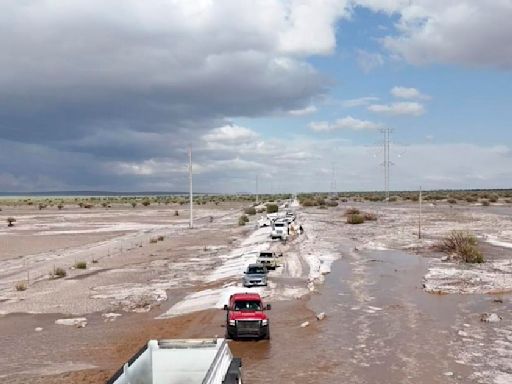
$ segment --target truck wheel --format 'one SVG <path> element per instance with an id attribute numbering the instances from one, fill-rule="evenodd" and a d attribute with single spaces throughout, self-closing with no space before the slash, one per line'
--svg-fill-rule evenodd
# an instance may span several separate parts
<path id="1" fill-rule="evenodd" d="M 223 384 L 241 384 L 242 382 L 241 365 L 242 367 L 241 359 L 237 358 L 233 358 L 233 359 L 230 365 L 223 381 Z"/>
<path id="2" fill-rule="evenodd" d="M 270 340 L 270 327 L 268 327 L 267 330 L 267 332 L 264 338 L 266 340 Z"/>
<path id="3" fill-rule="evenodd" d="M 227 339 L 236 340 L 235 336 L 231 334 L 228 330 L 226 330 L 225 337 Z"/>

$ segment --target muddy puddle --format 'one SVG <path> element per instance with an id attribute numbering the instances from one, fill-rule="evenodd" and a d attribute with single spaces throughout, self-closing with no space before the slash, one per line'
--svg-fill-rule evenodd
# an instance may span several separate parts
<path id="1" fill-rule="evenodd" d="M 232 342 L 232 350 L 244 360 L 247 384 L 276 382 L 283 383 L 416 383 L 510 383 L 510 359 L 512 355 L 511 338 L 506 332 L 511 329 L 510 316 L 510 296 L 468 295 L 434 295 L 423 292 L 421 279 L 425 271 L 425 260 L 418 256 L 395 251 L 351 253 L 335 264 L 319 294 L 312 295 L 307 305 L 312 312 L 279 311 L 283 313 L 294 314 L 292 318 L 287 318 L 275 312 L 271 314 L 272 328 L 272 342 Z M 501 322 L 493 324 L 480 322 L 480 314 L 493 311 L 504 318 Z M 315 320 L 314 313 L 326 312 L 326 318 L 321 321 Z M 299 327 L 305 321 L 311 322 L 307 328 Z M 294 307 L 292 301 L 284 305 Z"/>

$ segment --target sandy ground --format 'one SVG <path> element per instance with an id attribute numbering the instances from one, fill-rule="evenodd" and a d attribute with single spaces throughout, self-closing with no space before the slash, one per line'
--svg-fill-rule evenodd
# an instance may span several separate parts
<path id="1" fill-rule="evenodd" d="M 298 218 L 306 232 L 284 243 L 269 240 L 269 229 L 255 229 L 254 219 L 245 227 L 236 226 L 240 206 L 202 207 L 197 212 L 196 229 L 188 230 L 185 211 L 178 217 L 171 216 L 175 208 L 100 209 L 84 210 L 1 212 L 5 216 L 17 216 L 17 226 L 0 230 L 3 260 L 0 274 L 0 335 L 5 353 L 0 355 L 0 376 L 5 383 L 101 383 L 150 338 L 224 336 L 222 307 L 230 293 L 240 290 L 241 271 L 256 258 L 258 250 L 270 249 L 285 253 L 283 266 L 270 274 L 269 287 L 256 289 L 271 304 L 272 341 L 230 343 L 234 352 L 243 358 L 247 383 L 283 382 L 304 383 L 333 382 L 360 383 L 418 383 L 465 382 L 502 384 L 512 382 L 512 326 L 510 308 L 512 239 L 510 207 L 428 206 L 424 209 L 424 238 L 417 240 L 417 207 L 410 205 L 360 204 L 359 209 L 377 213 L 380 219 L 357 226 L 346 225 L 342 214 L 347 206 L 327 209 L 299 209 Z M 488 261 L 475 267 L 439 261 L 441 256 L 430 252 L 429 246 L 453 229 L 473 230 L 480 238 Z M 54 324 L 57 319 L 79 317 L 88 319 L 84 328 Z M 67 277 L 51 281 L 47 276 L 54 267 L 66 268 Z M 495 324 L 479 321 L 483 312 L 495 313 L 503 319 Z M 30 279 L 27 291 L 17 292 L 14 284 L 25 280 Z M 72 269 L 76 261 L 88 261 L 87 270 Z M 314 319 L 317 312 L 328 314 L 324 322 Z M 311 324 L 305 328 L 299 327 L 305 320 Z M 164 241 L 149 242 L 161 235 Z M 255 374 L 267 370 L 273 375 Z"/>

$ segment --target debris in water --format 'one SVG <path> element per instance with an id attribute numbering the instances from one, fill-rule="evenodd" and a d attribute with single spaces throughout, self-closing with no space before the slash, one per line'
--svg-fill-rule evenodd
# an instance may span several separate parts
<path id="1" fill-rule="evenodd" d="M 102 314 L 102 318 L 103 317 L 105 322 L 113 322 L 119 317 L 123 315 L 116 313 L 104 313 L 106 314 Z"/>
<path id="2" fill-rule="evenodd" d="M 320 321 L 324 319 L 326 315 L 325 312 L 322 312 L 316 315 L 317 321 L 318 319 Z"/>
<path id="3" fill-rule="evenodd" d="M 302 328 L 308 327 L 310 324 L 307 320 L 306 322 L 304 322 L 299 326 Z"/>
<path id="4" fill-rule="evenodd" d="M 485 313 L 481 315 L 481 321 L 484 322 L 498 322 L 502 320 L 502 317 L 494 313 Z"/>
<path id="5" fill-rule="evenodd" d="M 83 317 L 79 317 L 81 318 L 60 319 L 56 320 L 55 323 L 57 325 L 76 326 L 74 327 L 80 328 L 84 328 L 87 324 L 87 319 Z"/>
<path id="6" fill-rule="evenodd" d="M 39 332 L 43 331 L 43 328 L 41 327 L 36 327 L 35 330 L 35 332 Z"/>

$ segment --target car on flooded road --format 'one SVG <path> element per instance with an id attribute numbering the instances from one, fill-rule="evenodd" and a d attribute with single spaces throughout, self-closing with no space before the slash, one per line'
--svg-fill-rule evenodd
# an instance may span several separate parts
<path id="1" fill-rule="evenodd" d="M 242 283 L 244 287 L 263 286 L 267 286 L 267 275 L 268 271 L 266 267 L 262 264 L 250 264 L 247 268 L 242 279 Z"/>

